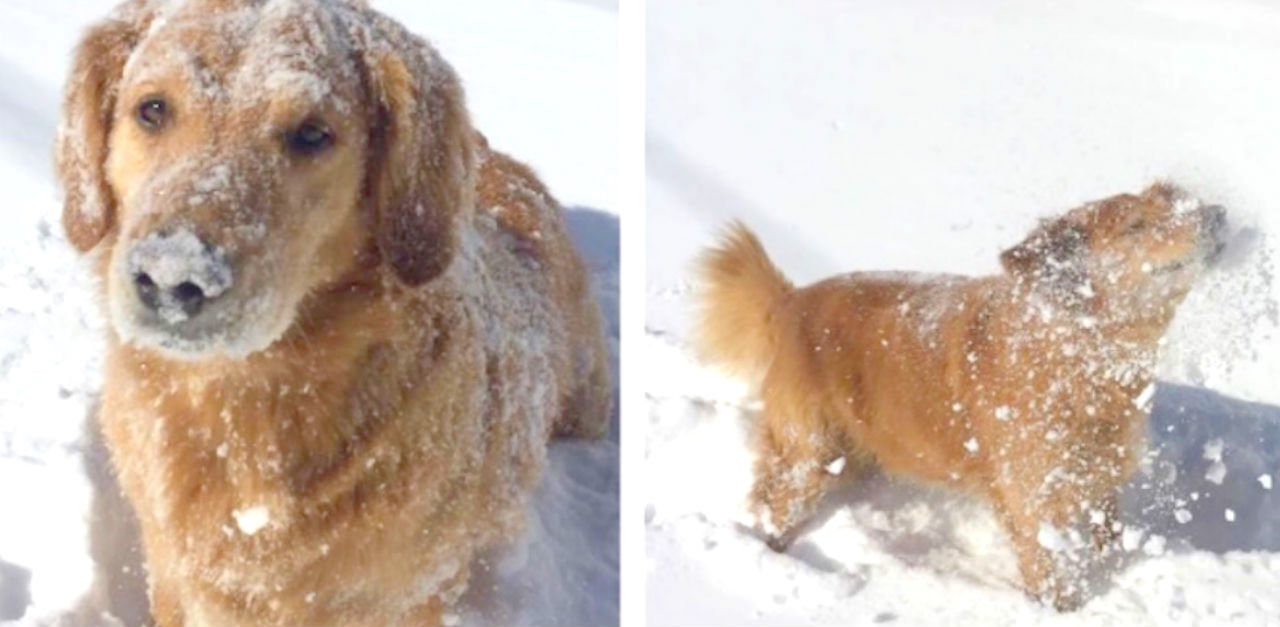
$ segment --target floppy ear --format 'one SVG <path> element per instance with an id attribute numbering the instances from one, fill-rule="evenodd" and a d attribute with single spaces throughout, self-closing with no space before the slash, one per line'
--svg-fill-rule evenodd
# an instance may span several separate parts
<path id="1" fill-rule="evenodd" d="M 92 26 L 77 46 L 71 71 L 66 82 L 60 125 L 55 142 L 55 169 L 64 194 L 63 225 L 69 240 L 81 253 L 93 248 L 110 229 L 114 219 L 115 199 L 106 181 L 104 169 L 107 156 L 107 143 L 116 102 L 119 81 L 126 61 L 150 22 L 153 12 L 145 0 L 134 0 L 118 6 L 110 16 Z"/>
<path id="2" fill-rule="evenodd" d="M 1035 288 L 1045 290 L 1071 301 L 1078 300 L 1077 290 L 1087 282 L 1087 270 L 1084 263 L 1088 245 L 1088 233 L 1086 229 L 1064 217 L 1040 226 L 1019 244 L 1001 253 L 1000 261 L 1004 269 L 1011 275 Z"/>
<path id="3" fill-rule="evenodd" d="M 374 198 L 374 228 L 380 253 L 402 282 L 417 286 L 436 277 L 447 268 L 458 247 L 458 223 L 471 213 L 475 197 L 475 141 L 460 82 L 452 68 L 428 44 L 381 15 L 375 15 L 364 57 L 377 108 L 371 147 L 370 189 Z"/>

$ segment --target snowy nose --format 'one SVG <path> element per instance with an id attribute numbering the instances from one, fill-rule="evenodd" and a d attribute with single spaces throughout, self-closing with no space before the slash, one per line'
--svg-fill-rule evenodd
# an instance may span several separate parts
<path id="1" fill-rule="evenodd" d="M 170 233 L 153 232 L 139 241 L 129 253 L 128 266 L 139 302 L 148 309 L 158 314 L 165 322 L 176 324 L 197 316 L 207 303 L 227 291 L 232 286 L 232 272 L 223 249 L 209 243 L 188 230 L 180 230 Z"/>

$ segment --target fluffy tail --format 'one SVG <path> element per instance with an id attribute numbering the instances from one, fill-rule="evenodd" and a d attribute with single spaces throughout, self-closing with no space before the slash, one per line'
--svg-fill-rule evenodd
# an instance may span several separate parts
<path id="1" fill-rule="evenodd" d="M 774 309 L 793 289 L 792 285 L 772 263 L 756 236 L 743 223 L 735 221 L 729 225 L 718 246 L 706 250 L 697 261 L 698 287 L 696 297 L 698 308 L 694 336 L 695 348 L 701 358 L 755 384 L 761 380 L 775 353 L 776 335 L 771 326 Z"/>

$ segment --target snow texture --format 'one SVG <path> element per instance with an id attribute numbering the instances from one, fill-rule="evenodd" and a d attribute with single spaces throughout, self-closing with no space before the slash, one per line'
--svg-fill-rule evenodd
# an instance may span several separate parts
<path id="1" fill-rule="evenodd" d="M 7 18 L 0 26 L 0 175 L 10 207 L 0 221 L 0 510 L 0 625 L 141 624 L 147 617 L 144 574 L 130 514 L 113 481 L 101 443 L 84 427 L 96 408 L 101 369 L 103 322 L 91 273 L 63 238 L 49 155 L 58 119 L 60 91 L 73 47 L 84 25 L 106 14 L 116 3 L 17 0 L 6 4 Z M 375 5 L 433 41 L 465 81 L 473 119 L 493 145 L 529 163 L 561 201 L 580 207 L 567 210 L 567 223 L 590 268 L 605 318 L 616 376 L 618 227 L 613 186 L 616 149 L 616 13 L 607 6 L 557 1 L 414 2 L 386 0 Z M 542 484 L 529 508 L 526 534 L 516 543 L 484 557 L 453 621 L 470 625 L 616 624 L 618 617 L 618 416 L 604 442 L 569 441 L 552 444 Z M 250 533 L 269 523 L 269 512 L 247 508 L 225 523 L 224 533 Z M 209 170 L 204 194 L 221 193 L 231 173 Z"/>
<path id="2" fill-rule="evenodd" d="M 1017 2 L 813 3 L 648 0 L 646 332 L 643 347 L 647 409 L 646 470 L 647 614 L 651 624 L 1182 625 L 1225 623 L 1280 626 L 1280 500 L 1269 487 L 1280 466 L 1280 346 L 1276 244 L 1280 214 L 1273 173 L 1280 170 L 1274 120 L 1280 89 L 1257 81 L 1280 62 L 1280 8 L 1252 0 L 1084 3 Z M 1083 609 L 1067 616 L 1033 602 L 1020 590 L 1013 552 L 988 506 L 964 495 L 871 472 L 830 495 L 805 533 L 783 554 L 767 549 L 745 512 L 753 461 L 748 439 L 759 405 L 740 383 L 700 365 L 688 349 L 690 261 L 730 218 L 741 218 L 758 233 L 773 259 L 799 286 L 845 271 L 884 270 L 985 275 L 1000 272 L 996 257 L 1047 218 L 1092 199 L 1139 190 L 1163 176 L 1229 211 L 1231 239 L 1217 269 L 1207 274 L 1182 304 L 1160 350 L 1156 386 L 1133 399 L 1151 410 L 1144 461 L 1121 495 L 1119 537 Z M 1217 439 L 1220 457 L 1205 459 L 1206 445 Z"/>

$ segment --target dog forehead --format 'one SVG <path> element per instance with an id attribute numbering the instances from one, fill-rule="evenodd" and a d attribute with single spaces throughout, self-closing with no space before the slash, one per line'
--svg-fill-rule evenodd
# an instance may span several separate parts
<path id="1" fill-rule="evenodd" d="M 1134 218 L 1147 213 L 1154 208 L 1152 200 L 1130 194 L 1121 194 L 1089 202 L 1069 212 L 1064 219 L 1090 231 L 1105 230 L 1120 227 Z"/>
<path id="2" fill-rule="evenodd" d="M 131 83 L 160 82 L 177 78 L 188 90 L 187 96 L 198 102 L 228 102 L 251 106 L 274 100 L 293 101 L 305 106 L 327 106 L 346 111 L 359 83 L 352 52 L 351 8 L 317 0 L 188 0 L 170 3 L 158 13 L 140 46 L 133 52 L 125 67 L 125 79 Z"/>

